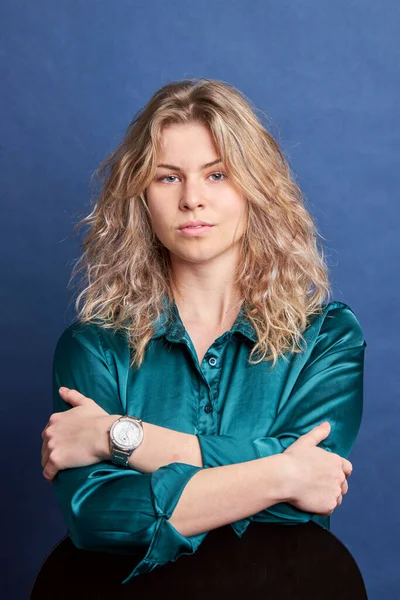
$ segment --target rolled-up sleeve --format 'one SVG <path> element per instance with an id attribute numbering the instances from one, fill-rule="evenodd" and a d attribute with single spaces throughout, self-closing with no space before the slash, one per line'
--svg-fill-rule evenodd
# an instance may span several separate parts
<path id="1" fill-rule="evenodd" d="M 183 554 L 193 554 L 206 536 L 208 532 L 188 537 L 181 535 L 174 527 L 169 520 L 187 483 L 202 467 L 177 462 L 166 465 L 151 473 L 144 473 L 115 465 L 110 461 L 103 461 L 89 466 L 60 470 L 53 481 L 53 489 L 67 525 L 69 535 L 75 546 L 81 549 L 126 554 L 133 554 L 142 548 L 144 556 L 123 583 L 142 573 L 151 571 L 159 565 L 176 560 Z M 61 385 L 77 390 L 94 401 L 110 414 L 124 414 L 118 390 L 118 383 L 109 366 L 94 324 L 74 324 L 67 328 L 58 340 L 53 359 L 53 403 L 54 413 L 72 408 L 60 396 L 58 390 Z"/>
<path id="2" fill-rule="evenodd" d="M 327 312 L 313 341 L 306 352 L 306 359 L 287 397 L 281 399 L 275 420 L 269 431 L 270 436 L 253 439 L 243 439 L 236 435 L 198 435 L 204 468 L 242 462 L 281 453 L 301 436 L 323 422 L 328 421 L 331 426 L 330 434 L 318 445 L 347 459 L 357 437 L 361 422 L 363 407 L 363 386 L 364 356 L 366 344 L 360 324 L 353 311 L 346 304 L 341 304 Z M 278 503 L 250 518 L 259 519 L 261 515 L 289 522 L 308 521 L 315 515 L 300 510 L 288 503 Z M 329 524 L 329 518 L 317 516 L 316 520 L 324 524 Z"/>

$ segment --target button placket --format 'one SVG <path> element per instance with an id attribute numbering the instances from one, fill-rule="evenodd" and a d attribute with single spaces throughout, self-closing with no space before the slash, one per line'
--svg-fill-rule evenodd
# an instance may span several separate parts
<path id="1" fill-rule="evenodd" d="M 218 403 L 218 396 L 219 380 L 221 375 L 220 368 L 220 354 L 222 347 L 222 341 L 226 339 L 226 334 L 225 334 L 212 344 L 206 353 L 203 359 L 203 365 L 202 369 L 207 380 L 209 387 L 210 394 L 209 401 L 203 408 L 204 412 L 209 415 L 210 418 L 217 419 L 218 413 L 217 409 Z"/>

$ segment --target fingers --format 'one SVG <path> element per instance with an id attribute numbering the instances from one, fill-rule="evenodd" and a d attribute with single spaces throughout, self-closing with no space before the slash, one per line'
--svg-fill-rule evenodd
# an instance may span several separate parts
<path id="1" fill-rule="evenodd" d="M 43 474 L 44 478 L 48 480 L 51 484 L 52 483 L 54 478 L 58 472 L 59 469 L 54 462 L 51 457 L 49 452 L 48 452 L 42 462 L 42 467 L 44 463 Z"/>
<path id="2" fill-rule="evenodd" d="M 347 477 L 351 475 L 353 469 L 352 464 L 351 462 L 346 459 L 343 458 L 342 460 L 343 462 L 342 467 L 344 472 L 346 476 Z"/>
<path id="3" fill-rule="evenodd" d="M 49 461 L 51 461 L 51 452 L 48 446 L 48 442 L 43 442 L 42 447 L 41 462 L 41 466 L 43 470 L 46 470 L 47 464 L 48 466 Z M 47 469 L 46 474 L 48 471 Z"/>
<path id="4" fill-rule="evenodd" d="M 62 387 L 58 389 L 60 396 L 68 403 L 75 407 L 84 404 L 87 400 L 91 400 L 76 390 Z"/>
<path id="5" fill-rule="evenodd" d="M 47 463 L 46 467 L 43 472 L 43 475 L 46 480 L 48 480 L 49 483 L 53 483 L 53 480 L 58 471 L 57 469 L 53 468 L 51 468 L 50 463 Z"/>
<path id="6" fill-rule="evenodd" d="M 338 497 L 337 500 L 337 506 L 341 505 L 343 500 L 343 496 L 347 493 L 348 489 L 348 482 L 346 477 L 341 485 L 341 493 Z"/>
<path id="7" fill-rule="evenodd" d="M 47 437 L 46 430 L 49 425 L 49 423 L 45 428 L 42 433 L 43 443 L 42 441 L 41 458 L 41 465 L 43 469 L 43 475 L 51 484 L 53 480 L 59 469 L 56 466 L 52 461 L 50 455 L 50 451 L 48 445 L 48 441 Z"/>
<path id="8" fill-rule="evenodd" d="M 49 421 L 43 430 L 41 434 L 42 439 L 44 440 L 46 435 L 48 434 L 45 433 L 50 424 Z"/>
<path id="9" fill-rule="evenodd" d="M 41 465 L 44 470 L 44 468 L 48 460 L 49 451 L 48 450 L 47 441 L 43 441 L 42 445 L 41 456 Z"/>

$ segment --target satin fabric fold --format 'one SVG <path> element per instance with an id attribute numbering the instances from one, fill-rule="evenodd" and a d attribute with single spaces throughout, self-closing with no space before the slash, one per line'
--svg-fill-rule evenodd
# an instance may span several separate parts
<path id="1" fill-rule="evenodd" d="M 231 329 L 217 338 L 207 351 L 200 365 L 192 342 L 180 318 L 176 305 L 167 306 L 146 349 L 145 361 L 139 369 L 129 367 L 131 357 L 127 342 L 122 333 L 104 329 L 98 324 L 72 324 L 60 336 L 54 353 L 53 366 L 53 411 L 69 410 L 70 406 L 57 394 L 60 386 L 72 388 L 93 399 L 110 414 L 131 414 L 151 423 L 198 436 L 205 469 L 261 458 L 282 452 L 299 437 L 323 421 L 330 421 L 331 433 L 319 446 L 348 458 L 360 427 L 363 405 L 363 368 L 366 343 L 357 317 L 348 305 L 335 301 L 323 307 L 322 315 L 315 315 L 304 334 L 307 348 L 298 354 L 288 352 L 271 371 L 271 363 L 248 364 L 247 359 L 257 336 L 242 309 Z M 168 521 L 189 479 L 202 468 L 184 463 L 170 463 L 151 474 L 104 463 L 59 471 L 53 486 L 73 543 L 79 548 L 129 554 L 140 548 L 147 552 L 124 581 L 197 550 L 208 532 L 189 537 L 182 536 Z M 254 515 L 231 524 L 236 534 L 241 537 L 251 521 L 278 522 L 290 525 L 312 520 L 329 529 L 330 518 L 301 511 L 288 503 L 278 503 Z"/>

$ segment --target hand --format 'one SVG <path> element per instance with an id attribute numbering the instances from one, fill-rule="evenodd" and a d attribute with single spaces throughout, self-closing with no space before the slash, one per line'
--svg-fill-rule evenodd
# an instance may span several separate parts
<path id="1" fill-rule="evenodd" d="M 339 455 L 318 447 L 319 443 L 330 434 L 330 422 L 325 422 L 300 437 L 283 452 L 282 456 L 287 459 L 288 470 L 286 474 L 289 489 L 287 501 L 301 510 L 328 516 L 342 503 L 342 499 L 348 490 L 347 478 L 352 474 L 352 463 Z"/>
<path id="2" fill-rule="evenodd" d="M 63 387 L 58 389 L 61 397 L 74 408 L 61 412 L 53 413 L 41 435 L 43 440 L 42 449 L 42 460 L 43 476 L 51 483 L 59 470 L 67 468 L 91 465 L 107 458 L 108 441 L 107 430 L 120 415 L 110 415 L 91 399 L 86 397 L 76 390 Z"/>

